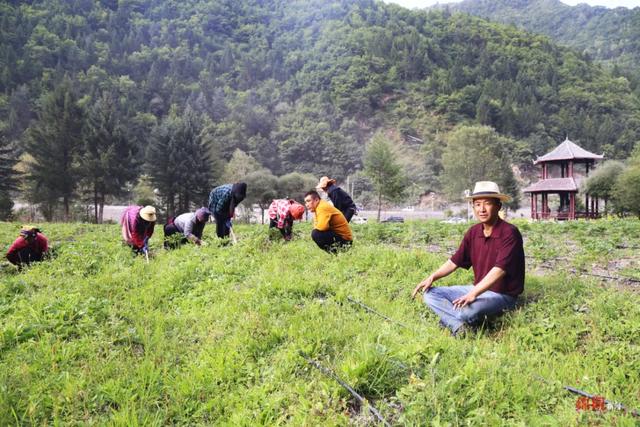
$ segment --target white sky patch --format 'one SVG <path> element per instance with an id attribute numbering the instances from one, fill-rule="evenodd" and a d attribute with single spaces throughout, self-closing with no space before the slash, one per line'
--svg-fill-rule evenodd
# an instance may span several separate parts
<path id="1" fill-rule="evenodd" d="M 622 7 L 632 8 L 640 6 L 640 0 L 560 0 L 564 3 L 570 5 L 576 5 L 580 3 L 586 3 L 592 6 L 604 6 L 609 8 Z M 382 0 L 386 3 L 395 3 L 410 9 L 417 8 L 424 8 L 438 3 L 442 4 L 451 3 L 456 3 L 462 0 L 437 1 L 439 0 Z"/>

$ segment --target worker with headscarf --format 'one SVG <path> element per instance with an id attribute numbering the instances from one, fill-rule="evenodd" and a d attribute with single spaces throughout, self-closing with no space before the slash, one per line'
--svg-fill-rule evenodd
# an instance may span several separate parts
<path id="1" fill-rule="evenodd" d="M 219 238 L 224 238 L 230 236 L 232 225 L 231 220 L 234 216 L 236 207 L 245 199 L 246 195 L 247 187 L 246 183 L 240 182 L 233 184 L 225 184 L 214 188 L 209 195 L 208 209 L 213 215 L 216 222 L 216 233 Z"/>

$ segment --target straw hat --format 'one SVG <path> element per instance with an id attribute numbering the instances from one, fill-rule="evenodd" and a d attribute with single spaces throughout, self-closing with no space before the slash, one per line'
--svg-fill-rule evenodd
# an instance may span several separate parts
<path id="1" fill-rule="evenodd" d="M 510 196 L 501 193 L 499 187 L 495 182 L 487 181 L 479 181 L 475 183 L 473 192 L 465 199 L 470 200 L 474 200 L 480 198 L 495 198 L 501 200 L 499 201 L 507 202 L 511 200 Z"/>
<path id="2" fill-rule="evenodd" d="M 146 221 L 151 222 L 155 222 L 156 220 L 156 209 L 152 206 L 146 206 L 139 211 L 140 217 Z"/>
<path id="3" fill-rule="evenodd" d="M 336 180 L 335 179 L 331 179 L 327 176 L 323 176 L 320 180 L 316 187 L 317 188 L 324 190 L 329 186 L 335 184 Z"/>

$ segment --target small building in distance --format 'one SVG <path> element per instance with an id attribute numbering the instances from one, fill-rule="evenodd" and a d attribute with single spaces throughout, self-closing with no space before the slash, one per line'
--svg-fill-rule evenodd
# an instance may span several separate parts
<path id="1" fill-rule="evenodd" d="M 584 210 L 576 211 L 576 202 L 581 182 L 589 176 L 589 171 L 594 169 L 596 160 L 602 160 L 604 156 L 592 153 L 582 148 L 567 138 L 560 145 L 550 152 L 534 160 L 535 165 L 541 164 L 540 180 L 522 190 L 526 193 L 530 193 L 531 207 L 531 217 L 536 220 L 545 219 L 570 220 L 578 218 L 595 218 L 599 217 L 598 199 L 585 194 Z M 549 201 L 549 195 L 559 198 L 557 210 L 551 211 Z"/>

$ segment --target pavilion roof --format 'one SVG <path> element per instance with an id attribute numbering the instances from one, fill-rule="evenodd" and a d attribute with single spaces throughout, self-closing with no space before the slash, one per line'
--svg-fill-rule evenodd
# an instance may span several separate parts
<path id="1" fill-rule="evenodd" d="M 570 177 L 565 178 L 555 178 L 545 179 L 532 184 L 522 190 L 524 192 L 532 193 L 537 192 L 557 192 L 559 191 L 578 192 L 578 187 L 574 179 Z"/>
<path id="2" fill-rule="evenodd" d="M 577 159 L 603 159 L 604 155 L 598 155 L 587 151 L 571 141 L 568 138 L 549 153 L 537 158 L 534 162 L 535 165 L 541 162 Z"/>

